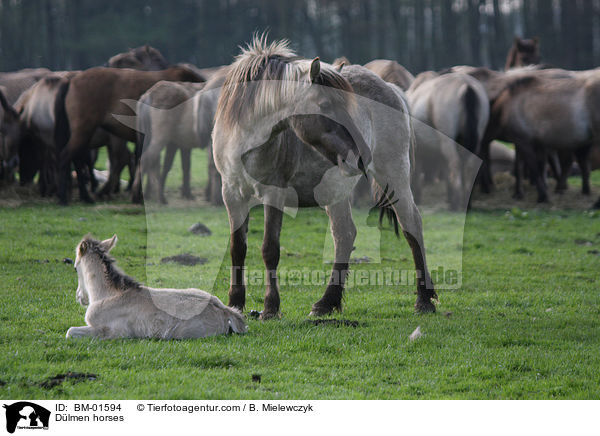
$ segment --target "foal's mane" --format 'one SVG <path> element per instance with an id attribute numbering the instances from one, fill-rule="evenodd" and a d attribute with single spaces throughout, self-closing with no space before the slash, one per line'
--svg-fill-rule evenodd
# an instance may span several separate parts
<path id="1" fill-rule="evenodd" d="M 127 275 L 118 268 L 115 263 L 115 259 L 100 245 L 100 241 L 94 239 L 87 235 L 82 241 L 87 243 L 87 253 L 95 255 L 99 258 L 103 266 L 105 275 L 109 282 L 116 290 L 125 291 L 131 289 L 140 290 L 142 285 L 134 279 Z"/>
<path id="2" fill-rule="evenodd" d="M 218 104 L 217 115 L 229 128 L 234 125 L 246 114 L 264 115 L 293 100 L 296 92 L 304 85 L 310 85 L 309 73 L 311 61 L 298 56 L 290 49 L 288 40 L 280 40 L 267 43 L 267 34 L 253 36 L 253 40 L 241 51 L 230 68 L 225 81 Z M 328 65 L 321 63 L 319 76 L 315 79 L 314 84 L 327 86 L 349 92 L 353 92 L 350 83 L 336 71 Z M 255 82 L 252 86 L 247 86 L 248 82 Z"/>

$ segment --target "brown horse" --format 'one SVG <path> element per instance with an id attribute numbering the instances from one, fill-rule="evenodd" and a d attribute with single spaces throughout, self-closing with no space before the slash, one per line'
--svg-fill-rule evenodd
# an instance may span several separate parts
<path id="1" fill-rule="evenodd" d="M 364 67 L 372 71 L 383 79 L 384 81 L 392 83 L 399 87 L 404 91 L 407 91 L 415 78 L 408 70 L 397 62 L 392 60 L 380 59 L 376 59 L 364 65 Z"/>
<path id="2" fill-rule="evenodd" d="M 531 39 L 522 39 L 518 37 L 515 37 L 513 44 L 510 49 L 507 58 L 505 66 L 505 70 L 530 65 L 540 64 L 539 38 L 535 37 Z"/>
<path id="3" fill-rule="evenodd" d="M 67 204 L 67 182 L 70 163 L 74 162 L 78 175 L 78 182 L 81 200 L 91 201 L 83 177 L 79 177 L 82 166 L 81 156 L 88 150 L 90 141 L 96 129 L 102 128 L 123 139 L 136 142 L 136 131 L 119 122 L 114 115 L 132 115 L 132 110 L 120 100 L 138 100 L 142 94 L 160 80 L 199 82 L 204 81 L 203 77 L 181 66 L 177 66 L 159 71 L 143 71 L 98 67 L 87 70 L 78 74 L 62 87 L 56 102 L 57 106 L 56 139 L 58 147 L 61 151 L 59 159 L 59 188 L 58 193 L 60 204 Z M 140 161 L 138 155 L 135 162 Z"/>
<path id="4" fill-rule="evenodd" d="M 168 68 L 169 64 L 160 52 L 155 48 L 148 45 L 144 45 L 136 48 L 133 48 L 126 52 L 118 54 L 110 58 L 107 64 L 108 67 L 117 68 L 127 68 L 145 71 L 153 71 L 162 70 Z"/>

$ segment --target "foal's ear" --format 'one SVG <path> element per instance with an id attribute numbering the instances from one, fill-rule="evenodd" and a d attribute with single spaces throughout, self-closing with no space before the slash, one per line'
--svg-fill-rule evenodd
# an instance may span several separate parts
<path id="1" fill-rule="evenodd" d="M 83 256 L 87 252 L 88 246 L 88 244 L 86 240 L 83 240 L 79 245 L 79 256 Z"/>
<path id="2" fill-rule="evenodd" d="M 108 252 L 109 251 L 116 245 L 118 239 L 116 233 L 112 238 L 104 240 L 100 244 L 104 250 Z"/>
<path id="3" fill-rule="evenodd" d="M 341 62 L 336 68 L 336 70 L 339 74 L 342 70 L 342 69 L 346 64 L 345 62 Z"/>
<path id="4" fill-rule="evenodd" d="M 314 82 L 319 75 L 320 73 L 320 59 L 321 58 L 317 57 L 311 62 L 310 71 L 310 76 L 311 82 Z"/>

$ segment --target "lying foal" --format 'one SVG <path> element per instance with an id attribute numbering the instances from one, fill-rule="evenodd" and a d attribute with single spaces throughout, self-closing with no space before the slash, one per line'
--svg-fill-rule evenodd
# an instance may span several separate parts
<path id="1" fill-rule="evenodd" d="M 198 289 L 154 289 L 142 285 L 123 273 L 115 264 L 109 252 L 117 243 L 117 235 L 101 242 L 86 236 L 77 246 L 75 266 L 78 276 L 77 301 L 84 306 L 88 306 L 85 317 L 87 326 L 69 328 L 66 338 L 76 338 L 88 336 L 103 338 L 149 338 L 172 339 L 197 338 L 233 332 L 244 333 L 247 329 L 244 318 L 240 312 L 223 304 L 218 298 Z"/>

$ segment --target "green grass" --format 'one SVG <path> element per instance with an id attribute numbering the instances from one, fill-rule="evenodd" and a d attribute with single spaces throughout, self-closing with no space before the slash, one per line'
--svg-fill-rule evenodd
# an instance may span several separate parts
<path id="1" fill-rule="evenodd" d="M 463 252 L 463 283 L 460 289 L 439 291 L 440 304 L 435 315 L 418 315 L 413 312 L 414 287 L 355 285 L 345 293 L 344 312 L 334 318 L 358 321 L 358 327 L 309 324 L 306 320 L 311 305 L 323 294 L 324 285 L 282 286 L 282 319 L 265 322 L 249 319 L 249 334 L 180 341 L 136 340 L 65 340 L 67 328 L 84 324 L 84 309 L 75 302 L 76 272 L 62 258 L 73 258 L 75 245 L 88 231 L 103 239 L 117 232 L 120 240 L 113 252 L 120 266 L 129 274 L 152 285 L 205 288 L 227 302 L 228 263 L 226 213 L 220 208 L 182 206 L 165 208 L 145 213 L 141 207 L 133 207 L 123 198 L 112 203 L 64 208 L 41 202 L 0 209 L 0 357 L 0 398 L 88 398 L 121 399 L 145 398 L 198 399 L 381 399 L 454 398 L 487 399 L 600 399 L 600 254 L 600 214 L 583 211 L 526 211 L 519 210 L 473 211 L 467 217 L 462 245 L 453 249 Z M 321 210 L 302 210 L 295 219 L 285 216 L 282 234 L 281 270 L 326 270 L 331 266 L 322 263 L 328 219 Z M 351 269 L 413 268 L 406 242 L 393 240 L 390 232 L 382 232 L 381 264 L 356 264 Z M 248 265 L 251 270 L 261 270 L 262 211 L 252 211 L 249 234 Z M 425 224 L 431 241 L 445 241 L 445 225 L 457 217 L 442 213 L 426 215 Z M 46 378 L 70 371 L 93 373 L 99 377 L 95 381 L 67 382 L 50 389 L 39 386 Z M 160 257 L 186 252 L 209 258 L 206 265 L 190 267 L 160 263 Z M 247 309 L 261 309 L 264 287 L 251 283 L 247 296 Z M 185 229 L 199 220 L 214 231 L 211 237 L 192 236 Z M 408 337 L 418 325 L 425 335 L 412 343 Z M 177 170 L 168 183 L 174 191 L 180 184 Z M 356 222 L 366 222 L 366 211 L 355 213 Z M 252 382 L 252 374 L 261 374 L 262 383 Z"/>

